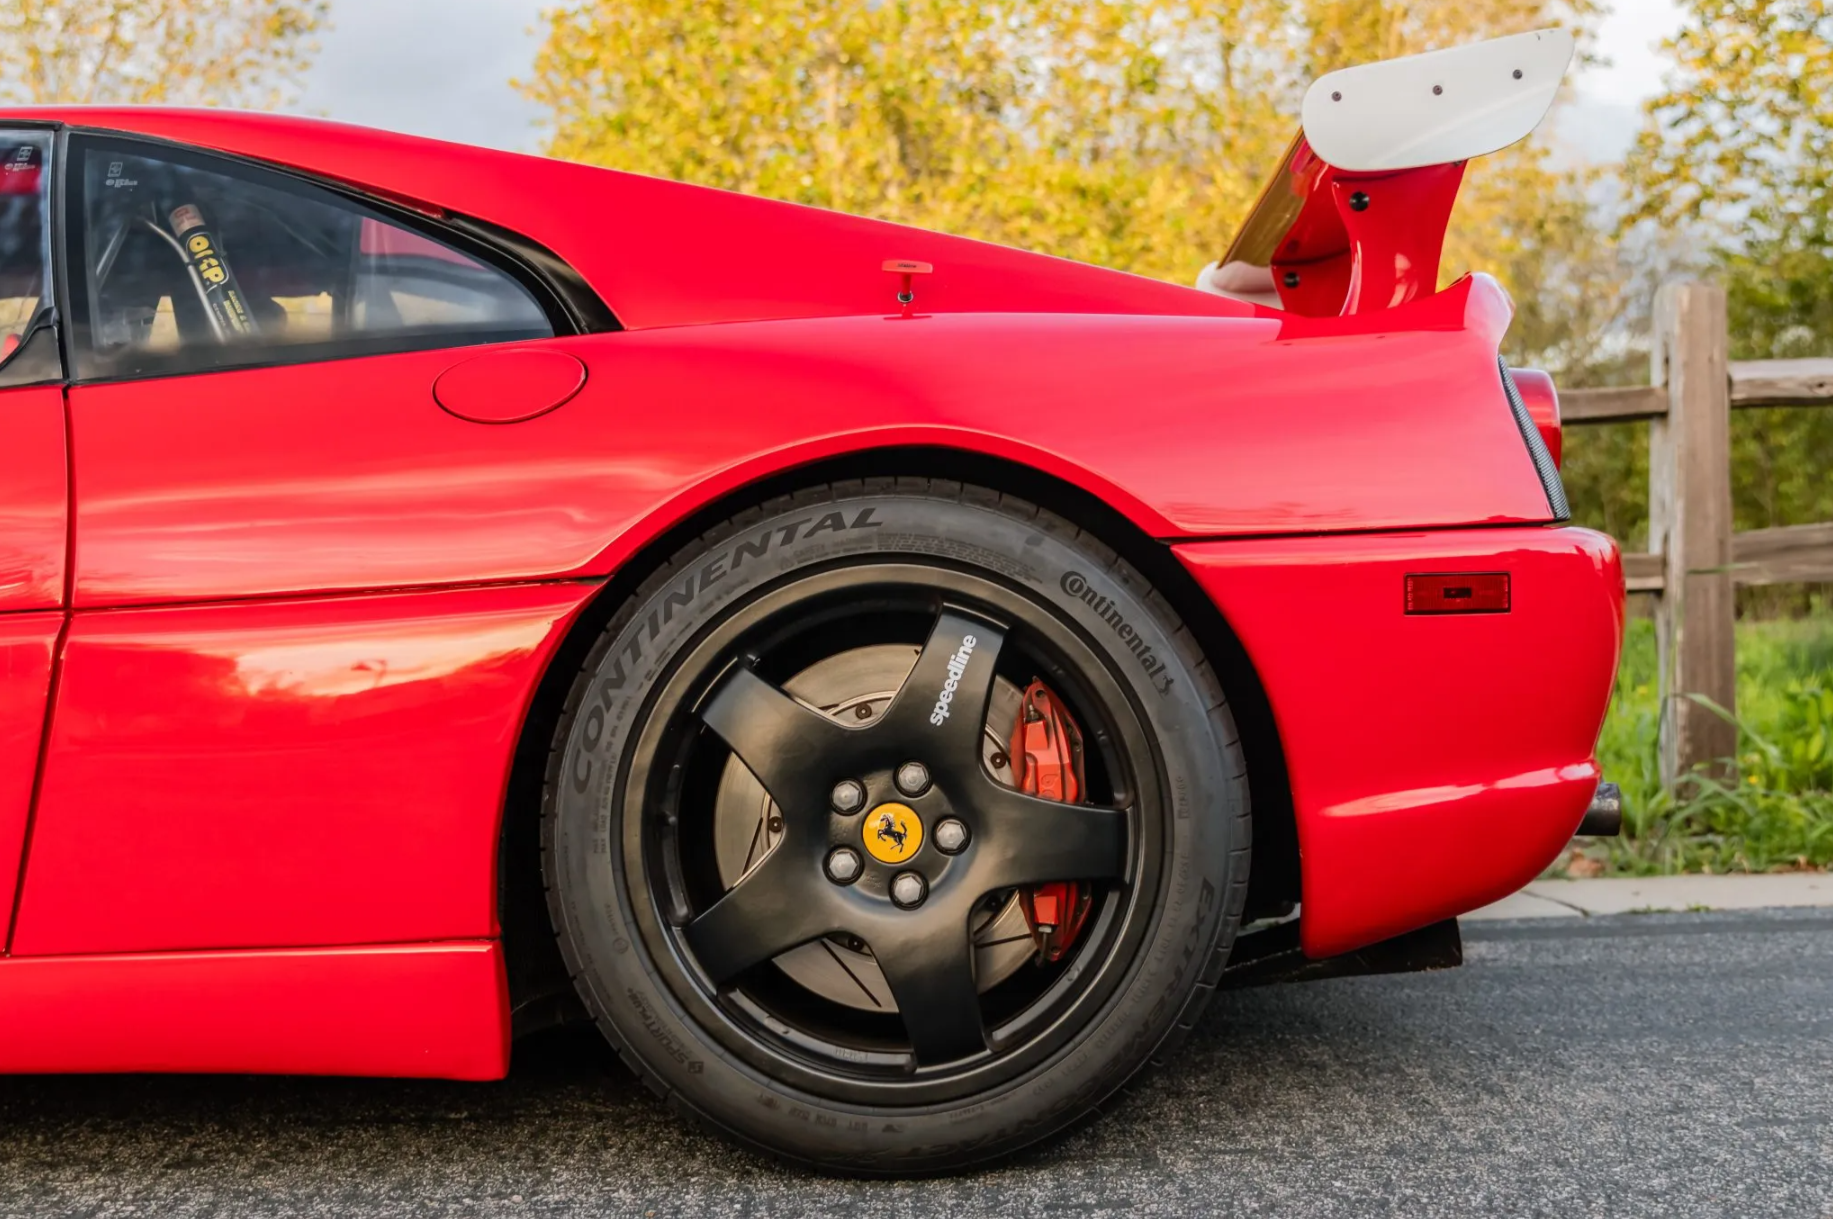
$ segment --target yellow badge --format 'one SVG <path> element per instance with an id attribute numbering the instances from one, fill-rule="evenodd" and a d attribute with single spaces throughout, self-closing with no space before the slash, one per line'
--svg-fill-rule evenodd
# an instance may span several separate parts
<path id="1" fill-rule="evenodd" d="M 872 810 L 864 820 L 862 831 L 865 848 L 876 860 L 889 865 L 899 864 L 911 858 L 920 848 L 923 837 L 922 823 L 915 811 L 904 805 L 896 803 L 885 803 Z"/>

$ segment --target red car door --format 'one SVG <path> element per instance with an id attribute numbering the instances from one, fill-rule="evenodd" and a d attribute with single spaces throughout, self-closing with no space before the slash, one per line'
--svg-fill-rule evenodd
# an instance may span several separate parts
<path id="1" fill-rule="evenodd" d="M 507 343 L 565 371 L 568 315 L 547 278 L 464 233 L 277 172 L 168 145 L 73 133 L 68 141 L 69 401 L 76 506 L 72 606 L 12 946 L 16 955 L 478 940 L 494 935 L 494 828 L 522 710 L 548 650 L 591 587 L 576 583 L 487 586 L 492 531 L 513 506 L 491 480 L 508 428 L 458 418 L 434 398 L 441 373 Z M 568 388 L 549 377 L 544 391 L 560 402 Z"/>
<path id="2" fill-rule="evenodd" d="M 0 300 L 0 928 L 10 923 L 22 847 L 26 836 L 54 652 L 64 617 L 67 500 L 64 401 L 56 330 L 48 290 L 47 174 L 50 146 L 49 133 L 0 130 Z"/>

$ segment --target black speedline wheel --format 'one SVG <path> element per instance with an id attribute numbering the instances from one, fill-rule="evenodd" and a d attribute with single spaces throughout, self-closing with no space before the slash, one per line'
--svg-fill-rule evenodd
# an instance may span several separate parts
<path id="1" fill-rule="evenodd" d="M 681 1113 L 752 1147 L 836 1170 L 885 1173 L 951 1169 L 1013 1152 L 1085 1117 L 1192 1023 L 1226 958 L 1246 891 L 1249 825 L 1244 769 L 1229 710 L 1206 662 L 1165 601 L 1109 549 L 1058 516 L 989 490 L 930 480 L 886 479 L 825 486 L 764 504 L 702 535 L 647 581 L 610 622 L 577 678 L 555 742 L 543 814 L 543 860 L 557 936 L 582 997 L 611 1043 Z M 1020 728 L 1042 706 L 1058 711 L 1048 730 L 1071 738 L 1052 783 Z"/>

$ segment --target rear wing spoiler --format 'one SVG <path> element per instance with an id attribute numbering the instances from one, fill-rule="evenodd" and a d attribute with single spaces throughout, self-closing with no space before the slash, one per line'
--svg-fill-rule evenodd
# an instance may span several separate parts
<path id="1" fill-rule="evenodd" d="M 1567 30 L 1549 29 L 1344 69 L 1322 76 L 1309 87 L 1302 106 L 1302 127 L 1223 257 L 1203 268 L 1196 285 L 1206 291 L 1310 316 L 1349 314 L 1394 307 L 1436 291 L 1444 237 L 1468 159 L 1500 150 L 1532 133 L 1550 108 L 1574 52 L 1574 39 Z"/>

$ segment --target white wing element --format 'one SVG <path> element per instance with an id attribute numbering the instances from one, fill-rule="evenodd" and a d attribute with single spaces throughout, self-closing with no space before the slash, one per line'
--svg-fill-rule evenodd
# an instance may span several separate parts
<path id="1" fill-rule="evenodd" d="M 1461 161 L 1497 151 L 1529 135 L 1549 111 L 1574 52 L 1574 37 L 1563 29 L 1544 30 L 1343 69 L 1318 78 L 1308 89 L 1302 105 L 1302 126 L 1310 146 L 1325 163 L 1342 170 L 1365 172 L 1399 170 Z"/>
<path id="2" fill-rule="evenodd" d="M 1224 264 L 1212 262 L 1204 267 L 1197 278 L 1195 287 L 1211 294 L 1276 309 L 1281 307 L 1271 268 L 1254 266 L 1245 262 L 1235 261 Z"/>

